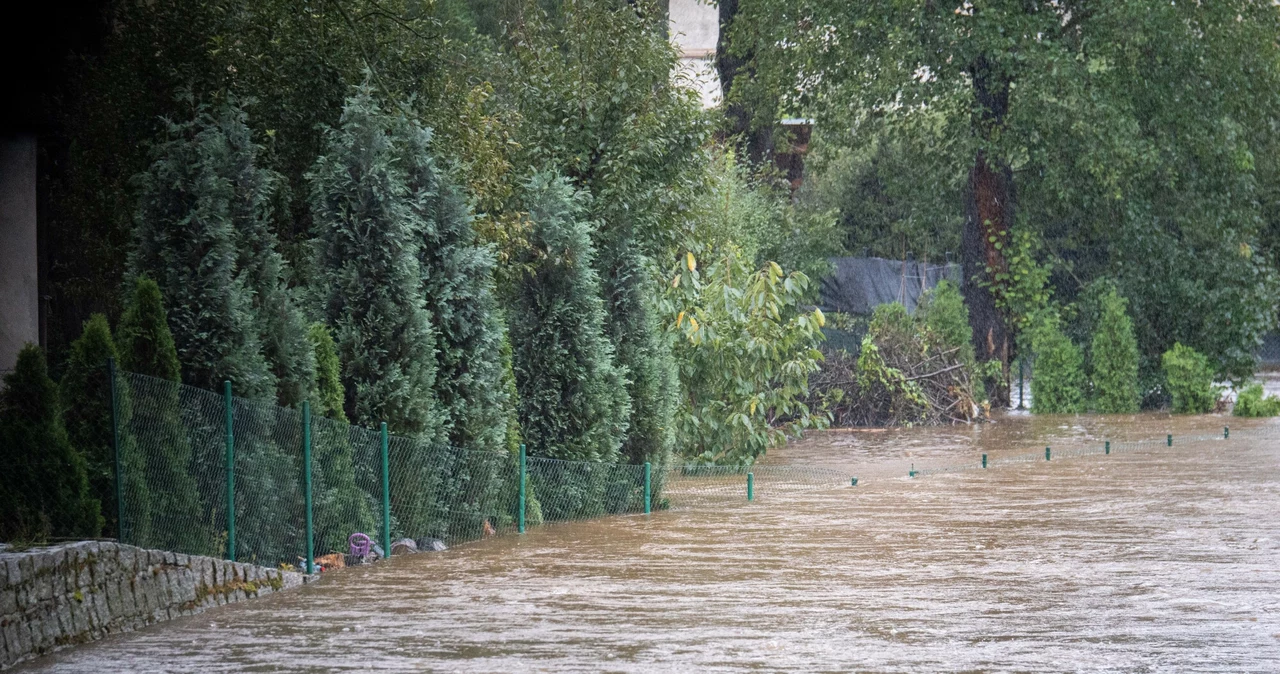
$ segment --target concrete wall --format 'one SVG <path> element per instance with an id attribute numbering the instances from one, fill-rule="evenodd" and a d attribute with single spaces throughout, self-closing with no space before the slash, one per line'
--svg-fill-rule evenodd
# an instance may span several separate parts
<path id="1" fill-rule="evenodd" d="M 99 639 L 109 634 L 128 631 L 158 622 L 301 585 L 313 576 L 205 557 L 150 550 L 108 542 L 83 542 L 18 553 L 0 553 L 0 668 L 72 645 Z"/>
<path id="2" fill-rule="evenodd" d="M 26 342 L 39 343 L 39 319 L 36 223 L 36 142 L 34 134 L 13 136 L 0 136 L 0 373 L 14 367 L 18 351 Z"/>

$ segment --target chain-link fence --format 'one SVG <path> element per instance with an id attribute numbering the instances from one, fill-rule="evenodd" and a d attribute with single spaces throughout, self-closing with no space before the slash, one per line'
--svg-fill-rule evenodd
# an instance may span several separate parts
<path id="1" fill-rule="evenodd" d="M 1149 450 L 1170 449 L 1195 446 L 1200 447 L 1212 443 L 1229 443 L 1232 438 L 1254 440 L 1280 438 L 1280 427 L 1268 427 L 1243 431 L 1233 431 L 1228 427 L 1224 427 L 1221 433 L 1175 436 L 1170 433 L 1163 438 L 1117 441 L 1106 440 L 1087 443 L 1072 442 L 1064 446 L 1048 446 L 1018 453 L 991 455 L 983 453 L 976 459 L 947 465 L 918 468 L 913 464 L 907 474 L 912 477 L 985 470 L 1012 465 L 1036 462 L 1047 462 L 1087 456 L 1103 456 Z"/>
<path id="2" fill-rule="evenodd" d="M 302 566 L 319 555 L 350 552 L 352 535 L 364 534 L 378 550 L 391 550 L 392 540 L 413 539 L 418 547 L 432 545 L 432 538 L 452 544 L 557 521 L 736 502 L 787 491 L 845 482 L 849 478 L 831 469 L 762 465 L 751 468 L 687 467 L 654 471 L 650 466 L 579 462 L 441 446 L 310 415 L 309 408 L 291 409 L 232 396 L 229 386 L 222 394 L 123 371 L 117 377 L 113 404 L 122 541 L 144 547 L 218 556 L 269 565 L 288 563 Z"/>

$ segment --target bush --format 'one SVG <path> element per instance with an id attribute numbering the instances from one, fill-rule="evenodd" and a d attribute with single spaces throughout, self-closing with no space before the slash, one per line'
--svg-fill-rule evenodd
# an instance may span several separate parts
<path id="1" fill-rule="evenodd" d="M 1034 374 L 1031 382 L 1032 400 L 1032 412 L 1039 414 L 1075 414 L 1084 411 L 1084 362 L 1080 349 L 1063 333 L 1056 313 L 1042 313 L 1033 324 L 1031 331 L 1031 348 L 1035 355 Z"/>
<path id="2" fill-rule="evenodd" d="M 71 444 L 59 418 L 56 386 L 48 376 L 44 354 L 37 346 L 28 343 L 20 352 L 13 372 L 5 376 L 5 389 L 0 396 L 0 491 L 0 540 L 42 540 L 51 537 L 97 537 L 103 526 L 99 502 L 91 495 L 85 459 Z"/>
<path id="3" fill-rule="evenodd" d="M 1233 416 L 1246 417 L 1269 417 L 1280 416 L 1280 397 L 1272 396 L 1264 396 L 1264 390 L 1262 384 L 1254 382 L 1240 390 L 1233 411 Z"/>
<path id="4" fill-rule="evenodd" d="M 1174 413 L 1205 413 L 1213 410 L 1222 392 L 1221 388 L 1214 385 L 1214 373 L 1206 356 L 1180 343 L 1175 343 L 1174 347 L 1162 355 L 1162 363 Z"/>
<path id="5" fill-rule="evenodd" d="M 809 286 L 808 278 L 800 272 L 785 273 L 779 265 L 770 261 L 757 271 L 731 243 L 720 252 L 706 251 L 701 270 L 692 251 L 681 257 L 667 290 L 667 311 L 685 399 L 677 415 L 677 429 L 685 456 L 698 462 L 749 465 L 769 449 L 783 444 L 789 434 L 798 435 L 803 429 L 826 427 L 826 412 L 808 405 L 809 379 L 818 369 L 822 356 L 818 349 L 825 317 L 819 310 L 806 310 L 804 303 Z"/>
<path id="6" fill-rule="evenodd" d="M 960 361 L 972 365 L 976 360 L 968 309 L 958 287 L 950 280 L 944 280 L 924 294 L 917 309 L 916 320 L 926 328 L 935 346 L 942 350 L 956 349 Z"/>
<path id="7" fill-rule="evenodd" d="M 1139 352 L 1132 321 L 1126 312 L 1127 301 L 1112 289 L 1101 298 L 1101 310 L 1094 331 L 1091 348 L 1091 360 L 1093 379 L 1094 408 L 1101 413 L 1134 413 L 1138 411 L 1140 399 L 1138 386 Z"/>

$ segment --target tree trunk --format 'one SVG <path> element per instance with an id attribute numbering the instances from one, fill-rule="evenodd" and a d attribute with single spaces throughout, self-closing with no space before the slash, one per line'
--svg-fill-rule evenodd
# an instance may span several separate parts
<path id="1" fill-rule="evenodd" d="M 1008 227 L 1013 222 L 1014 192 L 1011 172 L 1006 165 L 993 170 L 982 152 L 978 152 L 970 175 L 967 193 L 967 215 L 962 234 L 961 250 L 964 279 L 963 293 L 967 301 L 976 352 L 980 361 L 996 359 L 1001 362 L 1004 382 L 988 383 L 988 397 L 993 407 L 1006 407 L 1010 404 L 1008 387 L 1003 384 L 1009 382 L 1011 349 L 1009 332 L 1003 313 L 997 308 L 991 286 L 978 285 L 975 279 L 992 279 L 994 275 L 1007 269 L 1007 264 L 1001 251 L 994 246 L 998 242 L 1002 244 L 1008 240 Z"/>
<path id="2" fill-rule="evenodd" d="M 771 122 L 763 124 L 754 118 L 754 111 L 751 106 L 740 101 L 731 101 L 730 94 L 734 80 L 741 74 L 749 79 L 754 75 L 751 68 L 752 54 L 738 55 L 731 52 L 730 45 L 730 33 L 740 0 L 720 0 L 718 4 L 720 27 L 716 50 L 715 66 L 720 80 L 725 113 L 728 120 L 727 136 L 743 144 L 747 158 L 752 165 L 759 166 L 773 159 L 773 128 Z"/>
<path id="3" fill-rule="evenodd" d="M 1015 192 L 1011 169 L 1005 161 L 989 161 L 985 153 L 979 149 L 970 173 L 966 199 L 966 220 L 962 234 L 962 267 L 964 275 L 964 294 L 968 303 L 974 342 L 979 360 L 999 360 L 1002 365 L 1003 382 L 988 382 L 988 399 L 993 407 L 1009 407 L 1009 383 L 1010 378 L 1011 337 L 1006 318 L 996 305 L 995 293 L 1001 289 L 995 286 L 995 275 L 1007 271 L 1007 264 L 1001 248 L 1010 240 L 1009 232 L 1015 221 Z M 989 141 L 1001 126 L 1008 109 L 1011 78 L 983 55 L 978 57 L 970 67 L 977 110 L 973 123 L 978 136 Z"/>

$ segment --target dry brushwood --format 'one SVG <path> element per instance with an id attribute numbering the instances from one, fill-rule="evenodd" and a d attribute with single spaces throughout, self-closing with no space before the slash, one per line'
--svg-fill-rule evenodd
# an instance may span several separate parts
<path id="1" fill-rule="evenodd" d="M 840 349 L 824 349 L 824 359 L 820 371 L 810 376 L 812 403 L 825 403 L 832 416 L 832 425 L 838 427 L 863 426 L 936 425 L 966 423 L 985 419 L 986 411 L 975 395 L 975 364 L 969 361 L 961 346 L 947 346 L 928 328 L 913 321 L 905 313 L 874 326 L 864 339 L 859 353 L 855 355 Z"/>

